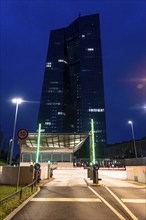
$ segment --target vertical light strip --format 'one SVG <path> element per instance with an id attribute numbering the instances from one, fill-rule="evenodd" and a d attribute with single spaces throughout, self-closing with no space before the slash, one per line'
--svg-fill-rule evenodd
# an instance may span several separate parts
<path id="1" fill-rule="evenodd" d="M 37 146 L 36 160 L 36 163 L 40 162 L 39 161 L 39 152 L 40 144 L 41 130 L 41 124 L 39 124 L 38 133 Z"/>
<path id="2" fill-rule="evenodd" d="M 90 166 L 94 165 L 92 163 L 92 136 L 91 138 L 92 135 L 90 130 L 89 135 L 89 139 L 90 153 Z"/>
<path id="3" fill-rule="evenodd" d="M 92 162 L 91 160 L 93 166 L 95 163 L 95 148 L 94 135 L 94 122 L 92 118 L 91 120 L 91 151 L 92 157 L 91 155 L 92 158 Z"/>

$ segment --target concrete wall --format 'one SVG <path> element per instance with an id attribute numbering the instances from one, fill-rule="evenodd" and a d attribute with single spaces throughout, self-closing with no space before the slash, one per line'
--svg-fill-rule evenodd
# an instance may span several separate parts
<path id="1" fill-rule="evenodd" d="M 0 166 L 0 184 L 16 185 L 17 184 L 18 174 L 18 167 L 6 166 Z M 35 171 L 33 167 L 33 164 L 31 167 L 29 163 L 21 163 L 20 170 L 19 186 L 20 185 L 26 185 L 32 183 L 35 175 L 34 176 Z M 41 167 L 40 166 L 41 172 L 40 178 L 43 180 L 44 179 L 49 179 L 50 177 L 50 169 L 51 165 L 47 163 L 40 163 Z M 56 168 L 57 165 L 53 165 L 52 169 L 53 168 Z"/>
<path id="2" fill-rule="evenodd" d="M 4 184 L 15 185 L 17 184 L 18 172 L 18 167 L 1 166 L 0 167 L 0 184 Z M 34 176 L 33 172 L 33 168 L 31 166 L 27 167 L 23 166 L 25 167 L 20 167 L 20 176 L 19 181 L 20 179 L 19 184 L 22 185 L 26 185 L 32 182 L 33 180 L 33 176 Z"/>
<path id="3" fill-rule="evenodd" d="M 42 163 L 44 162 L 39 162 L 41 171 L 41 175 L 40 178 L 42 179 L 46 179 L 50 177 L 49 172 L 49 170 L 51 166 L 51 164 L 49 164 L 46 162 Z M 21 162 L 21 167 L 26 166 L 30 166 L 30 163 L 26 162 Z"/>
<path id="4" fill-rule="evenodd" d="M 52 169 L 57 168 L 72 168 L 73 166 L 73 162 L 53 162 L 55 163 L 50 163 L 50 168 L 54 168 Z M 41 167 L 42 173 L 47 172 L 48 167 L 48 163 L 46 162 L 39 162 L 39 163 Z M 26 162 L 21 162 L 21 166 L 30 166 L 30 163 Z M 46 178 L 47 178 L 47 175 L 46 174 L 42 174 L 43 176 L 41 177 Z"/>
<path id="5" fill-rule="evenodd" d="M 143 183 L 146 183 L 146 166 L 126 166 L 126 169 L 127 179 Z"/>
<path id="6" fill-rule="evenodd" d="M 56 167 L 55 166 L 58 168 L 72 168 L 73 166 L 73 162 L 57 162 L 56 166 L 55 164 L 51 164 L 52 167 Z"/>

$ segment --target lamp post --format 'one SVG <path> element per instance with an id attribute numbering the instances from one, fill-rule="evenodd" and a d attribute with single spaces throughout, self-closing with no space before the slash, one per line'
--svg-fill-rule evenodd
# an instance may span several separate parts
<path id="1" fill-rule="evenodd" d="M 7 160 L 7 164 L 10 164 L 10 153 L 12 141 L 12 139 L 10 139 L 9 142 L 8 147 Z"/>
<path id="2" fill-rule="evenodd" d="M 12 98 L 12 103 L 16 104 L 15 116 L 14 123 L 13 131 L 12 142 L 10 156 L 10 161 L 9 162 L 11 166 L 13 156 L 13 152 L 14 146 L 15 136 L 16 124 L 17 120 L 18 108 L 19 104 L 20 104 L 24 101 L 20 98 L 14 98 L 13 100 Z"/>
<path id="3" fill-rule="evenodd" d="M 131 126 L 132 134 L 134 147 L 135 155 L 136 159 L 137 157 L 137 152 L 135 140 L 134 130 L 133 126 L 133 122 L 132 121 L 128 121 L 128 124 L 132 125 Z"/>

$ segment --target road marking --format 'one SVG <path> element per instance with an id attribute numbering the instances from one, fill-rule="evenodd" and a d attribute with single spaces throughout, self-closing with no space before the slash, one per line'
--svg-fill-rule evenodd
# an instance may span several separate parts
<path id="1" fill-rule="evenodd" d="M 35 201 L 39 202 L 43 201 L 42 202 L 46 201 L 51 202 L 101 202 L 101 200 L 97 198 L 35 198 L 31 199 L 31 201 Z"/>
<path id="2" fill-rule="evenodd" d="M 145 203 L 146 205 L 146 199 L 120 199 L 125 203 Z"/>
<path id="3" fill-rule="evenodd" d="M 101 201 L 105 203 L 105 205 L 106 205 L 120 218 L 118 219 L 125 220 L 126 220 L 119 212 L 110 205 L 107 201 L 94 190 L 89 186 L 88 187 L 95 195 L 99 197 Z"/>
<path id="4" fill-rule="evenodd" d="M 107 187 L 105 187 L 112 195 L 120 204 L 130 216 L 132 219 L 133 220 L 138 220 L 138 219 L 127 207 L 114 193 Z"/>

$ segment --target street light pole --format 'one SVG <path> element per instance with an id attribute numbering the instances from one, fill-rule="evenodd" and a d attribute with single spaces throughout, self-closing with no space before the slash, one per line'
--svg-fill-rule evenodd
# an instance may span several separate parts
<path id="1" fill-rule="evenodd" d="M 8 147 L 7 160 L 7 164 L 10 164 L 10 153 L 11 149 L 12 139 L 10 139 L 9 142 Z"/>
<path id="2" fill-rule="evenodd" d="M 137 157 L 137 152 L 135 140 L 134 130 L 133 126 L 133 122 L 132 121 L 128 121 L 128 122 L 131 126 L 132 134 L 134 147 L 135 155 L 136 159 Z"/>
<path id="3" fill-rule="evenodd" d="M 15 104 L 16 104 L 15 116 L 14 123 L 13 131 L 12 142 L 10 156 L 10 162 L 9 162 L 11 166 L 13 156 L 13 152 L 15 139 L 16 124 L 17 120 L 18 110 L 19 103 L 20 104 L 24 101 L 20 98 L 15 98 L 11 100 L 13 101 L 12 102 Z"/>

